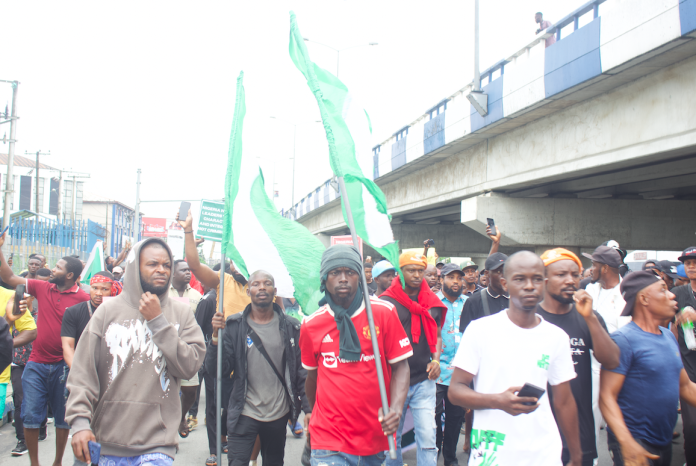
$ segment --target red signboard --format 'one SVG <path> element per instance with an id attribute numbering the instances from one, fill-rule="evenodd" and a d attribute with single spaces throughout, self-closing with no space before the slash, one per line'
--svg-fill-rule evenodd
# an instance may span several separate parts
<path id="1" fill-rule="evenodd" d="M 167 233 L 166 224 L 167 220 L 164 218 L 154 218 L 142 217 L 143 226 L 143 230 L 142 237 L 158 237 L 167 238 Z"/>
<path id="2" fill-rule="evenodd" d="M 331 236 L 331 245 L 342 244 L 353 245 L 352 236 L 350 235 L 344 235 L 342 236 Z M 358 249 L 362 258 L 363 254 L 363 243 L 362 239 L 358 237 Z"/>

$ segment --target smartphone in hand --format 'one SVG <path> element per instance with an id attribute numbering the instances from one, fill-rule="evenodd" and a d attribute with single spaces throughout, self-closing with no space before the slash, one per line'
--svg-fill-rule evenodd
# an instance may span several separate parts
<path id="1" fill-rule="evenodd" d="M 21 315 L 22 313 L 20 309 L 20 301 L 24 300 L 25 290 L 25 285 L 21 284 L 16 287 L 15 292 L 15 299 L 14 304 L 13 315 Z"/>
<path id="2" fill-rule="evenodd" d="M 188 215 L 191 206 L 190 202 L 183 201 L 180 205 L 179 212 L 179 221 L 184 222 L 186 219 Z"/>
<path id="3" fill-rule="evenodd" d="M 521 390 L 517 394 L 517 396 L 522 397 L 533 397 L 539 400 L 544 394 L 546 390 L 529 383 L 525 383 Z M 533 406 L 535 404 L 530 402 L 525 402 L 524 405 Z"/>
<path id="4" fill-rule="evenodd" d="M 491 233 L 493 236 L 497 235 L 497 232 L 494 220 L 493 218 L 487 218 L 487 223 L 491 231 Z"/>

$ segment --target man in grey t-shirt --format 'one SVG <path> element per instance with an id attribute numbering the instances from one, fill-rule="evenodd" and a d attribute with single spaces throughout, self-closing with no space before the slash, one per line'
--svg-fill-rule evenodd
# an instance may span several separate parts
<path id="1" fill-rule="evenodd" d="M 295 425 L 301 408 L 306 412 L 311 412 L 309 405 L 303 406 L 306 372 L 300 365 L 299 335 L 300 323 L 295 319 L 285 314 L 280 306 L 274 303 L 276 291 L 273 277 L 268 272 L 258 271 L 249 276 L 247 292 L 251 302 L 242 313 L 232 315 L 225 321 L 221 313 L 216 313 L 212 320 L 213 333 L 206 363 L 206 371 L 216 371 L 218 335 L 219 329 L 224 329 L 220 339 L 224 339 L 222 362 L 222 374 L 232 374 L 232 387 L 227 407 L 228 457 L 230 466 L 248 466 L 256 438 L 260 436 L 263 465 L 283 466 L 287 424 Z M 206 463 L 218 461 L 212 455 Z"/>

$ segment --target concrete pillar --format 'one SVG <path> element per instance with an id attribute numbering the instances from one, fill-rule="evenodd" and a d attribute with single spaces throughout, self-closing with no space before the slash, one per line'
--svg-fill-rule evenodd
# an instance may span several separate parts
<path id="1" fill-rule="evenodd" d="M 696 201 L 680 200 L 590 199 L 546 198 L 512 198 L 500 195 L 484 195 L 462 200 L 462 223 L 483 236 L 485 232 L 487 216 L 493 218 L 503 233 L 501 244 L 505 246 L 530 246 L 542 248 L 546 245 L 551 247 L 586 248 L 592 251 L 597 246 L 610 239 L 617 240 L 623 249 L 680 250 L 694 242 L 694 233 L 696 229 Z"/>

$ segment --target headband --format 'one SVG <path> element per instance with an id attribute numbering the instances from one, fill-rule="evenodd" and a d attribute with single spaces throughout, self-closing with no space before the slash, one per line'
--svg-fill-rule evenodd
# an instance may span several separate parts
<path id="1" fill-rule="evenodd" d="M 108 283 L 113 284 L 113 279 L 103 275 L 94 275 L 90 280 L 90 285 L 92 285 L 96 283 Z"/>

